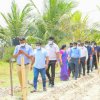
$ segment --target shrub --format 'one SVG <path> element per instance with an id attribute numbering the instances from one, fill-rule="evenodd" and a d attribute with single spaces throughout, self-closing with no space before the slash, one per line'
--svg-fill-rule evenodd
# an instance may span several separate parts
<path id="1" fill-rule="evenodd" d="M 8 62 L 12 56 L 14 51 L 14 48 L 16 47 L 5 47 L 4 50 L 3 61 L 7 61 Z"/>

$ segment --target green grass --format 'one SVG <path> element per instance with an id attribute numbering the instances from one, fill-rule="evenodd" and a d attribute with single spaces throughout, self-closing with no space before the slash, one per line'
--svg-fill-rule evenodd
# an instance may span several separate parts
<path id="1" fill-rule="evenodd" d="M 1 61 L 0 64 L 0 87 L 3 88 L 10 87 L 10 67 L 9 63 Z M 15 62 L 13 65 L 13 71 L 12 69 L 13 74 L 12 72 L 13 76 L 13 86 L 19 86 L 19 82 L 17 74 L 17 67 Z M 56 79 L 56 83 L 59 83 L 60 81 L 58 73 L 59 73 L 59 67 L 60 69 L 59 65 L 57 68 L 56 66 L 56 71 L 57 75 L 56 73 L 57 78 Z M 30 70 L 29 75 L 28 77 L 31 82 L 33 79 L 33 71 L 31 71 Z M 39 91 L 42 90 L 42 84 L 40 81 L 38 84 L 38 89 Z M 19 96 L 21 95 L 21 92 L 14 92 L 14 95 Z M 30 86 L 29 85 L 28 92 L 33 89 L 33 88 L 34 87 Z"/>

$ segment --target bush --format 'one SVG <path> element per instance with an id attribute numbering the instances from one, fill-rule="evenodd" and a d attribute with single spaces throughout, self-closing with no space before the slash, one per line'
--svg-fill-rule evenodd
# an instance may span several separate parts
<path id="1" fill-rule="evenodd" d="M 14 48 L 16 47 L 5 47 L 4 50 L 3 61 L 4 61 L 8 62 L 12 56 L 14 51 Z"/>

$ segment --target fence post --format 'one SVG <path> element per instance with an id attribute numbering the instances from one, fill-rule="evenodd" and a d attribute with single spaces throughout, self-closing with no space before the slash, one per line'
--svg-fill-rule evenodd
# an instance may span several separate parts
<path id="1" fill-rule="evenodd" d="M 24 61 L 24 57 L 22 57 L 21 60 L 21 68 L 22 78 L 21 76 L 22 82 L 22 100 L 27 100 L 27 91 L 26 78 L 25 68 Z"/>
<path id="2" fill-rule="evenodd" d="M 12 72 L 13 62 L 11 58 L 9 62 L 10 64 L 10 79 L 11 91 L 11 96 L 13 96 L 13 81 Z"/>

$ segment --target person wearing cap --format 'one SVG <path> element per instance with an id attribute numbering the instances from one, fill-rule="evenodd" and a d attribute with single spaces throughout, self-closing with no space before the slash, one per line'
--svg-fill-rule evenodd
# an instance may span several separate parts
<path id="1" fill-rule="evenodd" d="M 34 61 L 34 66 L 33 70 L 34 76 L 33 82 L 34 90 L 30 92 L 32 93 L 37 91 L 37 83 L 39 72 L 41 74 L 43 86 L 43 91 L 46 91 L 46 70 L 48 67 L 48 63 L 49 61 L 47 52 L 43 47 L 42 49 L 41 42 L 37 42 L 36 44 L 36 48 L 33 53 Z"/>
<path id="2" fill-rule="evenodd" d="M 49 63 L 47 71 L 46 69 L 46 74 L 49 80 L 49 86 L 54 87 L 55 71 L 55 68 L 56 62 L 59 58 L 59 49 L 58 45 L 54 43 L 54 37 L 50 37 L 48 43 L 45 48 L 46 48 L 46 49 L 48 53 L 49 59 Z M 51 66 L 51 75 L 49 72 Z"/>
<path id="3" fill-rule="evenodd" d="M 78 69 L 80 62 L 80 50 L 77 46 L 77 42 L 74 42 L 73 45 L 73 47 L 71 48 L 69 56 L 70 56 L 70 65 L 72 68 L 72 72 L 74 76 L 75 80 L 77 80 L 79 72 L 79 69 Z"/>
<path id="4" fill-rule="evenodd" d="M 29 68 L 31 68 L 30 64 L 30 62 L 32 66 L 33 65 L 33 61 L 32 58 L 33 60 L 32 53 L 33 55 L 33 50 L 31 46 L 27 44 L 25 38 L 24 37 L 20 37 L 19 40 L 20 44 L 16 46 L 13 54 L 13 57 L 17 59 L 17 68 L 18 76 L 21 88 L 22 90 L 22 85 L 21 72 L 21 58 L 24 57 L 25 73 L 26 71 L 25 75 L 26 73 L 26 85 L 28 81 L 28 76 Z"/>

